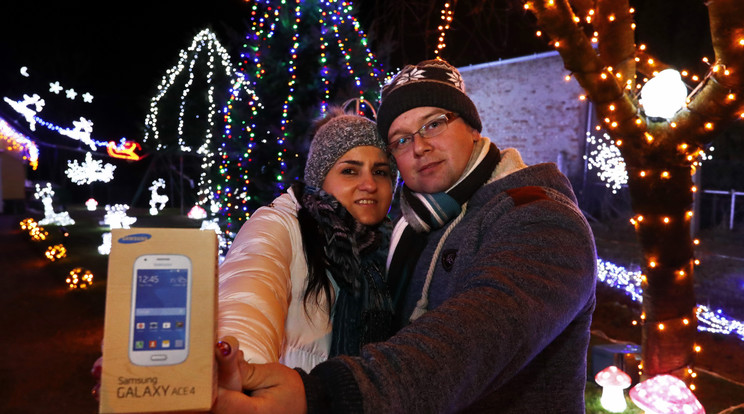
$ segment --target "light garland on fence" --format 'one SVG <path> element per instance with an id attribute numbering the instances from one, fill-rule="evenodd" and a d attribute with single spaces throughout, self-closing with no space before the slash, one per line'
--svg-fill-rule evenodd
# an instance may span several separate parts
<path id="1" fill-rule="evenodd" d="M 39 150 L 37 146 L 31 139 L 20 133 L 13 128 L 4 120 L 0 118 L 0 143 L 3 143 L 5 147 L 8 151 L 21 154 L 23 160 L 28 162 L 32 169 L 36 171 L 38 164 Z"/>
<path id="2" fill-rule="evenodd" d="M 104 164 L 102 160 L 93 160 L 91 152 L 87 152 L 84 162 L 80 163 L 76 160 L 68 161 L 68 167 L 65 172 L 68 178 L 77 185 L 90 184 L 96 181 L 100 181 L 106 183 L 114 179 L 114 171 L 117 167 L 109 163 Z"/>
<path id="3" fill-rule="evenodd" d="M 611 287 L 619 289 L 623 291 L 635 302 L 642 303 L 643 298 L 641 284 L 643 276 L 640 271 L 630 271 L 622 267 L 600 259 L 598 261 L 598 280 L 606 284 Z M 698 330 L 712 333 L 728 335 L 735 335 L 744 341 L 744 323 L 724 315 L 721 309 L 713 311 L 705 305 L 698 304 L 696 307 L 696 313 L 698 321 Z"/>

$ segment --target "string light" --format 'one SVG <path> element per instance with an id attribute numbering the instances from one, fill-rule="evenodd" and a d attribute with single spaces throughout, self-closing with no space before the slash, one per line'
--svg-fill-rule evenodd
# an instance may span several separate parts
<path id="1" fill-rule="evenodd" d="M 45 252 L 45 256 L 51 261 L 55 261 L 62 258 L 66 257 L 67 252 L 65 247 L 61 244 L 55 244 L 57 245 L 49 246 Z"/>
<path id="2" fill-rule="evenodd" d="M 598 258 L 598 280 L 603 283 L 613 288 L 621 290 L 635 302 L 642 303 L 643 299 L 643 291 L 642 286 L 643 280 L 641 271 L 630 271 L 623 267 Z M 725 335 L 734 335 L 744 342 L 744 322 L 732 318 L 724 314 L 721 309 L 711 310 L 708 306 L 699 304 L 695 307 L 695 313 L 698 324 L 697 329 L 702 332 L 708 332 Z M 680 322 L 686 325 L 691 322 L 684 317 Z M 695 352 L 701 352 L 700 345 L 695 345 Z M 641 314 L 641 319 L 645 319 L 645 315 Z"/>
<path id="3" fill-rule="evenodd" d="M 606 187 L 612 190 L 615 195 L 623 186 L 627 184 L 628 178 L 625 161 L 617 147 L 623 144 L 620 139 L 614 146 L 611 140 L 610 136 L 606 133 L 599 137 L 587 133 L 587 144 L 593 148 L 584 157 L 587 161 L 587 170 L 595 170 L 599 179 L 604 182 Z"/>
<path id="4" fill-rule="evenodd" d="M 435 55 L 440 55 L 440 52 L 446 47 L 445 38 L 448 31 L 453 20 L 454 11 L 449 1 L 446 1 L 443 8 L 440 13 L 441 24 L 438 27 L 439 32 L 438 43 L 434 51 Z M 456 5 L 457 0 L 453 0 Z"/>
<path id="5" fill-rule="evenodd" d="M 244 76 L 242 90 L 233 89 L 230 99 L 223 109 L 225 125 L 217 158 L 219 175 L 212 185 L 226 235 L 230 238 L 250 216 L 255 209 L 271 201 L 274 195 L 269 199 L 262 198 L 267 190 L 255 191 L 264 182 L 272 183 L 269 187 L 278 193 L 286 188 L 285 175 L 288 169 L 288 143 L 294 143 L 307 132 L 296 121 L 297 99 L 309 99 L 299 76 L 309 73 L 316 74 L 318 88 L 307 105 L 323 114 L 331 103 L 340 104 L 338 95 L 342 89 L 349 92 L 343 99 L 357 98 L 362 108 L 373 112 L 378 90 L 384 76 L 358 21 L 352 15 L 353 7 L 350 2 L 325 1 L 315 2 L 290 1 L 278 3 L 274 1 L 262 0 L 253 2 L 250 15 L 250 27 L 240 54 L 239 69 Z M 262 159 L 263 165 L 255 165 L 259 148 L 262 155 L 271 152 L 277 156 L 272 159 Z M 267 71 L 267 66 L 273 66 L 272 56 L 283 62 L 276 70 Z M 319 51 L 308 54 L 306 49 L 314 44 L 319 45 Z M 237 104 L 244 110 L 248 107 L 247 115 L 236 111 Z M 270 108 L 264 106 L 270 100 L 278 103 Z M 317 39 L 308 38 L 309 33 L 317 33 Z M 267 172 L 257 178 L 258 170 Z M 299 159 L 295 153 L 293 162 Z M 273 115 L 275 106 L 278 113 Z"/>
<path id="6" fill-rule="evenodd" d="M 91 271 L 80 267 L 76 267 L 70 271 L 65 281 L 65 282 L 70 290 L 81 289 L 86 289 L 92 285 L 94 276 Z"/>
<path id="7" fill-rule="evenodd" d="M 0 118 L 0 142 L 8 152 L 20 154 L 22 159 L 28 162 L 32 169 L 36 170 L 38 166 L 39 150 L 36 144 L 29 138 L 12 128 L 4 119 Z"/>
<path id="8" fill-rule="evenodd" d="M 230 61 L 230 56 L 212 31 L 205 29 L 197 34 L 188 48 L 180 51 L 178 61 L 174 66 L 167 70 L 158 87 L 158 93 L 151 99 L 150 110 L 145 119 L 146 130 L 142 142 L 155 141 L 155 150 L 163 150 L 170 144 L 163 141 L 160 135 L 160 113 L 167 100 L 163 99 L 178 85 L 182 86 L 182 90 L 171 93 L 179 95 L 179 101 L 177 119 L 177 133 L 175 145 L 183 152 L 196 154 L 201 159 L 199 180 L 197 186 L 197 203 L 204 205 L 215 202 L 211 187 L 210 172 L 216 162 L 213 144 L 213 133 L 219 116 L 215 99 L 216 85 L 222 79 L 228 84 L 233 82 L 237 74 Z M 192 132 L 187 140 L 186 128 L 187 110 L 193 107 L 194 97 L 198 92 L 195 83 L 198 69 L 202 69 L 206 76 L 204 83 L 206 102 L 206 114 L 188 114 L 188 119 L 205 119 L 206 124 L 194 128 L 203 128 L 203 132 L 195 134 Z M 220 207 L 213 205 L 212 210 L 216 211 Z M 222 78 L 216 78 L 221 72 Z"/>

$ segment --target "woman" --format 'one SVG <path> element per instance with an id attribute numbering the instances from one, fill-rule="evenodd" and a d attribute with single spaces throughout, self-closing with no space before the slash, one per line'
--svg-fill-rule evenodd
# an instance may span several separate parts
<path id="1" fill-rule="evenodd" d="M 239 231 L 220 269 L 219 288 L 218 337 L 235 336 L 246 361 L 258 363 L 277 362 L 307 370 L 331 356 L 339 354 L 357 355 L 363 344 L 387 339 L 393 311 L 383 278 L 390 228 L 387 216 L 397 178 L 397 170 L 373 122 L 363 117 L 343 114 L 340 110 L 332 110 L 316 127 L 305 170 L 305 185 L 296 184 L 266 207 L 259 208 Z"/>

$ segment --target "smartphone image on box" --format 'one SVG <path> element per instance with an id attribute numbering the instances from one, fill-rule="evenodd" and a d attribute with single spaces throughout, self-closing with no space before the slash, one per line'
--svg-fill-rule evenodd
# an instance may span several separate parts
<path id="1" fill-rule="evenodd" d="M 133 268 L 132 303 L 130 322 L 129 360 L 134 364 L 147 366 L 178 364 L 186 360 L 189 350 L 189 332 L 192 268 L 191 260 L 185 255 L 154 254 L 140 256 L 135 261 Z"/>

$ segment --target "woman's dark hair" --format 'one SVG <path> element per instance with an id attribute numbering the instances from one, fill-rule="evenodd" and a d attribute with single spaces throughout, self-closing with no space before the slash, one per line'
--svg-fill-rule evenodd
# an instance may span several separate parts
<path id="1" fill-rule="evenodd" d="M 326 271 L 328 265 L 328 261 L 324 250 L 325 242 L 321 233 L 318 223 L 312 216 L 306 208 L 303 207 L 298 210 L 298 219 L 308 271 L 308 280 L 303 299 L 306 310 L 310 300 L 315 299 L 317 305 L 320 292 L 323 292 L 328 299 L 327 303 L 330 319 L 331 295 L 332 284 Z M 301 185 L 296 185 L 295 190 L 297 191 L 297 187 L 301 187 Z M 295 194 L 302 194 L 301 190 Z"/>
<path id="2" fill-rule="evenodd" d="M 317 301 L 321 292 L 325 293 L 330 317 L 331 295 L 332 285 L 327 273 L 328 261 L 324 250 L 325 242 L 318 223 L 303 206 L 298 212 L 298 218 L 308 270 L 308 281 L 303 300 L 306 310 L 309 301 L 312 297 Z M 312 140 L 319 129 L 333 118 L 346 114 L 342 107 L 333 105 L 329 107 L 323 115 L 315 119 L 309 129 L 308 133 Z M 298 199 L 303 196 L 305 184 L 297 183 L 292 187 Z"/>

